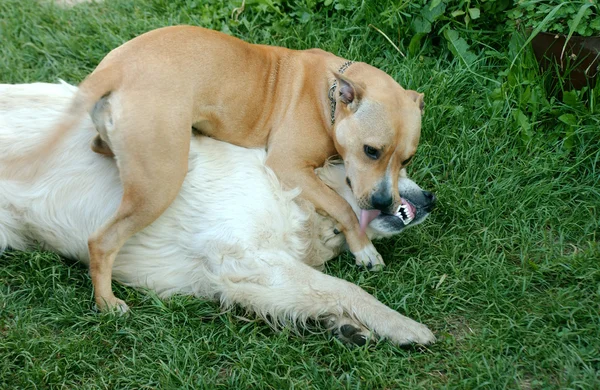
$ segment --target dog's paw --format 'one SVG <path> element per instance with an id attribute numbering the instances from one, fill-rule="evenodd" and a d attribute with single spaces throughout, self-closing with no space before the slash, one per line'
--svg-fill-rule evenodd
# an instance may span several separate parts
<path id="1" fill-rule="evenodd" d="M 341 232 L 341 227 L 338 227 L 336 221 L 329 217 L 319 215 L 315 220 L 316 230 L 318 234 L 318 239 L 323 245 L 333 249 L 337 249 L 343 245 L 345 240 L 345 236 Z"/>
<path id="2" fill-rule="evenodd" d="M 112 313 L 119 315 L 122 315 L 126 313 L 130 310 L 129 306 L 122 300 L 115 297 L 111 297 L 113 298 L 107 299 L 97 300 L 95 307 L 95 309 L 103 312 Z"/>
<path id="3" fill-rule="evenodd" d="M 323 245 L 332 250 L 338 250 L 343 246 L 345 241 L 345 237 L 337 227 L 333 226 L 327 226 L 324 228 L 322 228 L 319 236 L 320 240 L 323 244 Z"/>
<path id="4" fill-rule="evenodd" d="M 375 248 L 372 243 L 371 243 L 358 252 L 354 254 L 356 260 L 356 264 L 367 269 L 371 271 L 378 271 L 382 269 L 385 265 L 382 257 Z"/>
<path id="5" fill-rule="evenodd" d="M 346 344 L 354 345 L 362 347 L 367 344 L 374 344 L 375 342 L 374 338 L 372 333 L 365 329 L 361 327 L 357 327 L 353 325 L 349 324 L 345 324 L 338 328 L 338 329 L 335 333 L 336 337 Z"/>
<path id="6" fill-rule="evenodd" d="M 349 318 L 337 318 L 329 320 L 333 335 L 345 344 L 359 346 L 363 346 L 367 344 L 375 344 L 375 339 L 374 334 L 364 327 Z"/>
<path id="7" fill-rule="evenodd" d="M 431 330 L 427 326 L 413 320 L 409 319 L 409 323 L 403 325 L 401 330 L 396 330 L 393 335 L 388 336 L 391 342 L 399 346 L 407 346 L 415 344 L 422 345 L 428 345 L 433 344 L 436 340 L 436 338 Z"/>

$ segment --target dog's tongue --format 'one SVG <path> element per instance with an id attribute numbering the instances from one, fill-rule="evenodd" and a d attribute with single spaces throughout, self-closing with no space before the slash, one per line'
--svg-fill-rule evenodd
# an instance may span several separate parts
<path id="1" fill-rule="evenodd" d="M 360 218 L 360 222 L 359 220 L 361 233 L 365 233 L 366 229 L 370 222 L 376 218 L 381 212 L 382 211 L 376 210 L 367 210 L 361 209 Z"/>

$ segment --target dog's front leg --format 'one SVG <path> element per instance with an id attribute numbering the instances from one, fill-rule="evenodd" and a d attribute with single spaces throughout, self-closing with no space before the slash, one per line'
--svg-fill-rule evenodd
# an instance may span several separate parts
<path id="1" fill-rule="evenodd" d="M 426 326 L 403 315 L 388 307 L 359 287 L 346 281 L 319 272 L 286 253 L 270 250 L 251 254 L 249 258 L 240 263 L 225 263 L 219 278 L 220 283 L 218 287 L 222 302 L 239 304 L 277 323 L 285 323 L 289 321 L 302 323 L 307 319 L 324 320 L 326 326 L 344 341 L 360 345 L 366 344 L 372 331 L 378 336 L 389 340 L 396 345 L 405 345 L 415 343 L 427 345 L 435 342 L 435 336 Z"/>
<path id="2" fill-rule="evenodd" d="M 318 211 L 324 212 L 336 220 L 345 236 L 350 250 L 356 258 L 356 264 L 365 267 L 370 270 L 379 270 L 385 265 L 382 258 L 366 234 L 362 233 L 356 215 L 349 204 L 338 194 L 322 182 L 316 175 L 313 167 L 297 168 L 293 169 L 289 166 L 300 166 L 292 164 L 269 164 L 269 159 L 267 163 L 273 169 L 282 182 L 291 188 L 298 187 L 302 190 L 301 196 L 312 203 Z"/>

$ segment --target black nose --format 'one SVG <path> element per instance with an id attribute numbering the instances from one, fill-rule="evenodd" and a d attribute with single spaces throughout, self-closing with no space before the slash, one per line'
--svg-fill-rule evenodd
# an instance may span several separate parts
<path id="1" fill-rule="evenodd" d="M 378 192 L 374 194 L 373 194 L 371 199 L 371 203 L 374 209 L 377 209 L 383 211 L 387 211 L 389 208 L 393 203 L 393 199 L 391 195 L 383 193 L 384 192 Z"/>
<path id="2" fill-rule="evenodd" d="M 429 191 L 423 191 L 423 195 L 425 199 L 425 203 L 424 208 L 427 212 L 431 212 L 435 207 L 436 202 L 437 200 L 436 195 Z"/>

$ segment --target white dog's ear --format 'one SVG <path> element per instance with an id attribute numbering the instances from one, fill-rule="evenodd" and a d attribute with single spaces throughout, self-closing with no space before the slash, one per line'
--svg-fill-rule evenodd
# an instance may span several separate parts
<path id="1" fill-rule="evenodd" d="M 335 72 L 335 76 L 338 82 L 338 101 L 349 107 L 348 108 L 353 112 L 356 111 L 364 93 L 364 86 L 359 83 L 354 82 L 345 76 Z"/>

